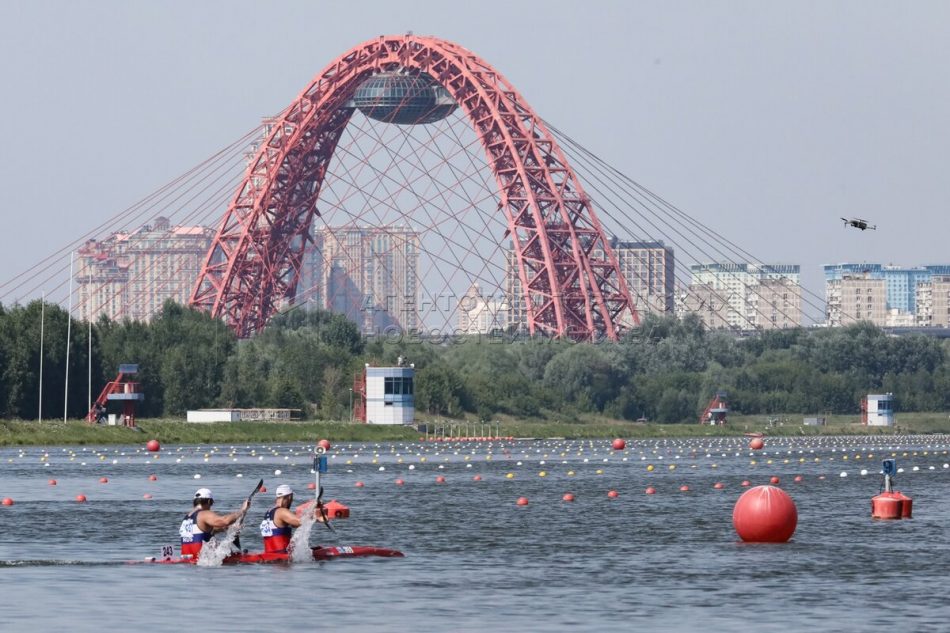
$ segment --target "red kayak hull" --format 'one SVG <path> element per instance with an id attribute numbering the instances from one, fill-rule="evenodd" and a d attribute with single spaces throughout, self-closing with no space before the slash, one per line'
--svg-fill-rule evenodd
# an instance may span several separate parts
<path id="1" fill-rule="evenodd" d="M 333 546 L 331 547 L 316 547 L 311 549 L 313 559 L 318 561 L 339 558 L 379 557 L 404 557 L 403 553 L 396 550 L 367 546 Z M 274 563 L 291 563 L 290 555 L 286 553 L 276 553 L 258 552 L 256 553 L 236 553 L 225 557 L 221 564 L 251 564 Z M 153 556 L 142 561 L 147 563 L 168 564 L 197 564 L 197 557 L 161 559 Z"/>

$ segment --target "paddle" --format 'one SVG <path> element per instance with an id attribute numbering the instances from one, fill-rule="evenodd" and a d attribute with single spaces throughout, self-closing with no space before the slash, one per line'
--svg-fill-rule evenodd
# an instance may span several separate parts
<path id="1" fill-rule="evenodd" d="M 331 532 L 335 532 L 335 528 L 333 528 L 329 521 L 328 514 L 325 507 L 322 502 L 323 490 L 322 486 L 321 486 L 317 495 L 316 500 L 316 507 L 319 511 L 323 519 L 323 523 Z"/>
<path id="2" fill-rule="evenodd" d="M 251 500 L 260 491 L 264 484 L 264 480 L 260 479 L 254 490 L 250 494 L 247 498 L 248 507 L 242 511 L 241 515 L 236 523 L 238 524 L 238 531 L 234 539 L 234 544 L 239 550 L 241 549 L 240 542 L 240 532 L 243 528 L 244 520 L 249 509 Z"/>

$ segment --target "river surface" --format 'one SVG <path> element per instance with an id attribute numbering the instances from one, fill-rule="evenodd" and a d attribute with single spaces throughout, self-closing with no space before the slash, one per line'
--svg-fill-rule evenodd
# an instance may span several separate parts
<path id="1" fill-rule="evenodd" d="M 278 483 L 293 484 L 298 504 L 311 496 L 311 449 L 302 445 L 238 446 L 165 446 L 155 457 L 140 446 L 0 449 L 0 497 L 14 498 L 14 505 L 0 508 L 0 631 L 266 631 L 281 630 L 404 631 L 950 631 L 950 603 L 944 594 L 950 567 L 950 461 L 948 436 L 901 437 L 769 439 L 764 450 L 749 451 L 747 438 L 630 441 L 625 451 L 612 451 L 609 442 L 552 440 L 481 443 L 338 444 L 332 448 L 325 498 L 337 498 L 351 508 L 351 518 L 335 522 L 336 533 L 314 526 L 311 544 L 372 545 L 403 550 L 406 558 L 337 560 L 290 565 L 196 566 L 135 564 L 177 540 L 177 529 L 196 487 L 212 488 L 217 512 L 235 510 L 261 477 L 270 491 L 257 496 L 242 538 L 245 549 L 260 549 L 257 527 Z M 732 528 L 731 514 L 744 480 L 763 485 L 775 474 L 798 505 L 799 523 L 791 543 L 777 545 L 742 544 Z M 914 519 L 886 523 L 869 519 L 869 499 L 880 490 L 880 460 L 894 453 L 899 463 L 898 487 L 914 499 Z M 567 491 L 577 496 L 572 504 L 561 500 Z M 530 505 L 515 505 L 522 495 Z"/>

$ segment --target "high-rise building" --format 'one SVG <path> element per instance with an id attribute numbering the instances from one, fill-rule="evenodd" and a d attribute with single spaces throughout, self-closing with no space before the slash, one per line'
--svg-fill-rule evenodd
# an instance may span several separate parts
<path id="1" fill-rule="evenodd" d="M 918 283 L 916 297 L 917 309 L 915 325 L 926 327 L 950 327 L 950 275 L 933 275 L 929 281 Z"/>
<path id="2" fill-rule="evenodd" d="M 130 319 L 146 321 L 158 313 L 166 300 L 171 299 L 183 304 L 187 303 L 214 236 L 214 229 L 200 226 L 172 226 L 166 218 L 158 217 L 153 222 L 134 231 L 115 233 L 103 240 L 89 240 L 79 249 L 75 280 L 78 286 L 77 317 L 81 319 L 96 319 L 103 315 L 114 320 Z"/>
<path id="3" fill-rule="evenodd" d="M 800 266 L 785 264 L 705 263 L 691 266 L 691 285 L 681 293 L 677 308 L 686 312 L 696 312 L 709 329 L 726 328 L 740 330 L 767 329 L 798 327 L 802 324 Z"/>
<path id="4" fill-rule="evenodd" d="M 500 330 L 505 330 L 508 325 L 508 311 L 507 302 L 494 297 L 484 297 L 478 284 L 474 283 L 458 303 L 458 334 L 487 334 Z"/>
<path id="5" fill-rule="evenodd" d="M 884 328 L 887 318 L 886 295 L 886 281 L 882 278 L 874 278 L 869 274 L 862 275 L 845 275 L 839 279 L 833 279 L 826 282 L 826 292 L 827 296 L 826 313 L 827 324 L 833 327 L 847 325 L 863 321 L 867 321 Z"/>
<path id="6" fill-rule="evenodd" d="M 638 314 L 673 314 L 675 298 L 674 289 L 675 282 L 674 253 L 672 248 L 664 245 L 663 241 L 631 241 L 625 242 L 614 238 L 611 242 L 621 272 L 627 284 L 630 295 Z"/>
<path id="7" fill-rule="evenodd" d="M 894 315 L 911 314 L 916 313 L 917 284 L 929 281 L 933 275 L 950 276 L 950 265 L 945 264 L 910 267 L 866 263 L 858 264 L 842 263 L 823 266 L 826 282 L 848 276 L 857 276 L 866 275 L 871 279 L 881 279 L 885 280 L 887 309 L 899 311 Z"/>
<path id="8" fill-rule="evenodd" d="M 407 226 L 395 225 L 377 227 L 349 225 L 315 228 L 313 242 L 306 252 L 297 291 L 296 303 L 311 302 L 323 309 L 343 314 L 356 323 L 364 333 L 378 333 L 394 330 L 408 332 L 418 329 L 418 265 L 420 246 L 418 234 Z"/>
<path id="9" fill-rule="evenodd" d="M 675 295 L 674 252 L 661 241 L 621 241 L 615 237 L 611 241 L 611 247 L 617 259 L 618 266 L 626 282 L 633 306 L 639 314 L 670 314 L 674 311 Z M 510 245 L 506 252 L 506 274 L 505 289 L 508 306 L 508 328 L 514 331 L 526 330 L 527 318 L 526 306 L 514 250 Z M 603 257 L 603 252 L 595 251 L 594 257 Z M 634 324 L 625 322 L 628 327 Z"/>

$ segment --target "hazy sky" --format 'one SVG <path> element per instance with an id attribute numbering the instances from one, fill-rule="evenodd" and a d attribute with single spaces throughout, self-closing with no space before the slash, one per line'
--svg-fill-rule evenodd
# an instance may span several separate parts
<path id="1" fill-rule="evenodd" d="M 950 178 L 946 175 L 950 148 L 950 2 L 512 2 L 283 2 L 7 1 L 0 3 L 0 65 L 4 91 L 0 104 L 0 183 L 4 229 L 0 234 L 0 281 L 4 281 L 187 170 L 289 103 L 317 71 L 345 50 L 376 35 L 411 31 L 456 41 L 486 59 L 508 77 L 537 112 L 626 173 L 768 262 L 801 263 L 807 286 L 822 294 L 819 264 L 844 261 L 879 261 L 906 265 L 950 262 Z M 879 225 L 877 233 L 843 229 L 838 216 L 861 216 Z"/>

